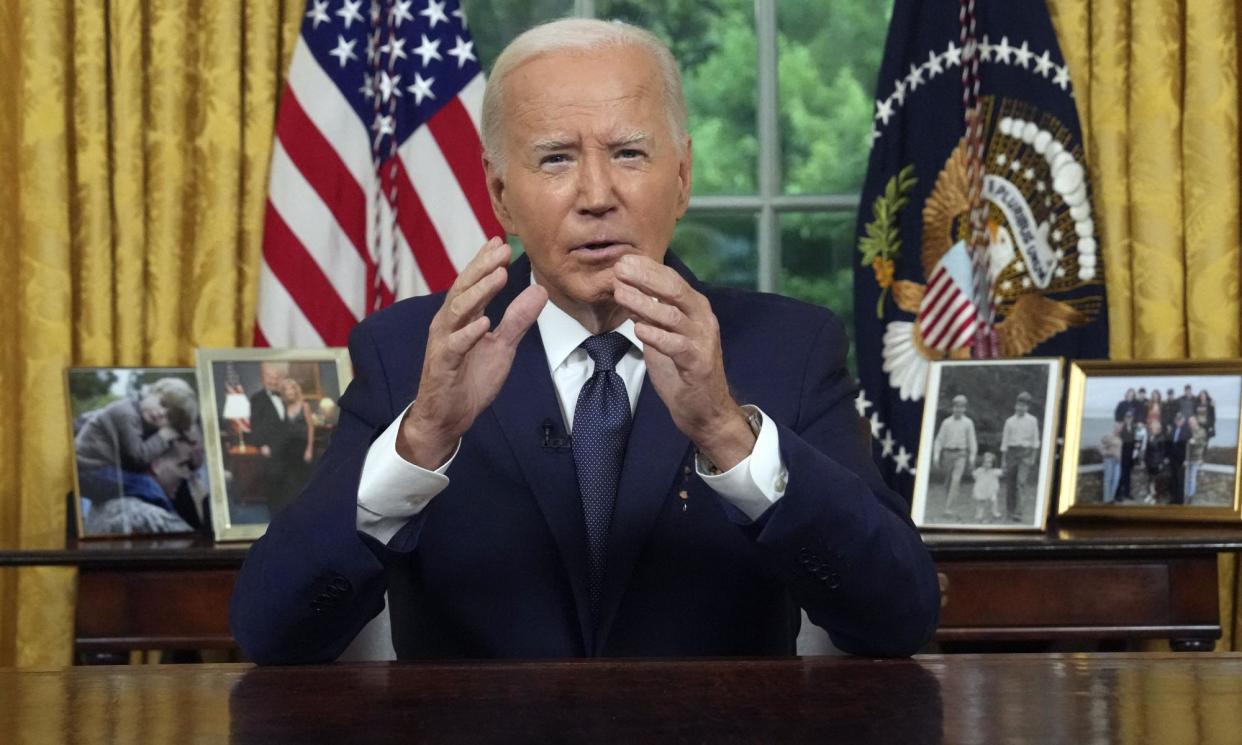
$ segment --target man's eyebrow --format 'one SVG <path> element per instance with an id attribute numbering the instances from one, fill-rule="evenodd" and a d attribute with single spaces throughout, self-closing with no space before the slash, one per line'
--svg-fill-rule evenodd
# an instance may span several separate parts
<path id="1" fill-rule="evenodd" d="M 569 149 L 577 145 L 577 139 L 569 137 L 549 137 L 537 139 L 533 142 L 531 146 L 534 150 L 541 152 L 554 151 Z"/>
<path id="2" fill-rule="evenodd" d="M 622 147 L 652 140 L 650 134 L 645 131 L 639 130 L 633 130 L 617 137 L 608 143 L 610 147 Z"/>

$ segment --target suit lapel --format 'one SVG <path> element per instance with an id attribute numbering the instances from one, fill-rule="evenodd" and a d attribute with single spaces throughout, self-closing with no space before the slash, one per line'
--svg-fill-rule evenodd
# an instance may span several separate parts
<path id="1" fill-rule="evenodd" d="M 563 560 L 573 593 L 585 650 L 591 650 L 593 642 L 586 579 L 587 554 L 583 513 L 571 450 L 544 446 L 543 422 L 551 419 L 555 432 L 564 436 L 564 424 L 538 329 L 534 325 L 519 344 L 509 376 L 491 407 L 545 518 Z M 530 283 L 529 261 L 524 255 L 510 266 L 508 285 L 488 307 L 487 314 L 495 327 L 512 300 Z"/>

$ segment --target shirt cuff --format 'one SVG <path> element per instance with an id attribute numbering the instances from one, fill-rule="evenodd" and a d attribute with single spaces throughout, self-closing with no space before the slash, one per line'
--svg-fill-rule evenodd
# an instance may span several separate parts
<path id="1" fill-rule="evenodd" d="M 361 474 L 357 499 L 356 529 L 386 544 L 414 516 L 420 513 L 435 496 L 448 486 L 449 480 L 445 474 L 460 449 L 460 439 L 448 460 L 433 472 L 406 461 L 397 451 L 396 442 L 408 405 L 372 444 L 368 451 Z"/>
<path id="2" fill-rule="evenodd" d="M 757 519 L 783 496 L 788 484 L 788 471 L 781 458 L 778 429 L 758 407 L 748 405 L 741 407 L 749 412 L 759 412 L 762 422 L 752 453 L 726 472 L 715 475 L 707 474 L 696 456 L 696 473 L 708 486 L 738 509 L 752 521 Z"/>

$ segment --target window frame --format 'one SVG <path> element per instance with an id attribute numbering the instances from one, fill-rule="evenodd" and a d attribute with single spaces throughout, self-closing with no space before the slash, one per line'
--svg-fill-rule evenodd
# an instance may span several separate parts
<path id="1" fill-rule="evenodd" d="M 784 213 L 856 213 L 860 202 L 861 193 L 792 195 L 784 193 L 781 166 L 781 136 L 779 120 L 779 37 L 777 3 L 773 0 L 754 0 L 754 14 L 757 43 L 757 102 L 756 113 L 758 192 L 750 195 L 700 195 L 691 197 L 688 209 L 689 216 L 706 216 L 725 214 L 756 215 L 757 289 L 766 292 L 780 292 L 782 264 L 780 215 Z M 596 14 L 596 0 L 574 0 L 573 12 L 576 16 L 594 18 Z"/>

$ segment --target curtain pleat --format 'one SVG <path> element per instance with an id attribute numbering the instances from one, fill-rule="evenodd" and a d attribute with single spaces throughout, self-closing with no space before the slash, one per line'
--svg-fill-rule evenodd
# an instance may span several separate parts
<path id="1" fill-rule="evenodd" d="M 1048 0 L 1059 38 L 1072 74 L 1087 147 L 1107 287 L 1110 322 L 1110 356 L 1115 359 L 1206 359 L 1240 357 L 1239 277 L 1242 272 L 1242 253 L 1239 249 L 1240 192 L 1239 159 L 1238 0 Z M 1239 649 L 1238 591 L 1242 576 L 1235 555 L 1223 555 L 1219 559 L 1223 649 Z"/>
<path id="2" fill-rule="evenodd" d="M 0 160 L 8 171 L 0 182 L 0 252 L 10 273 L 11 312 L 0 314 L 0 405 L 9 424 L 0 430 L 0 544 L 28 548 L 57 548 L 65 536 L 65 494 L 72 488 L 71 449 L 62 370 L 69 365 L 192 365 L 194 347 L 247 345 L 251 333 L 268 168 L 277 100 L 304 9 L 299 0 L 21 0 L 0 8 L 0 140 Z M 72 647 L 75 574 L 66 568 L 0 570 L 0 665 L 42 666 L 68 664 Z"/>

